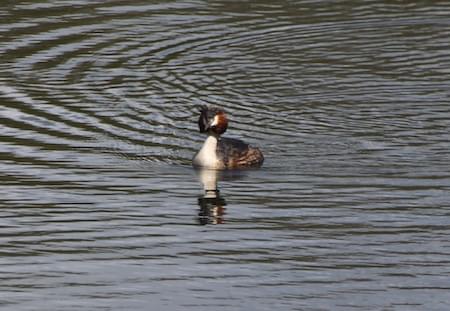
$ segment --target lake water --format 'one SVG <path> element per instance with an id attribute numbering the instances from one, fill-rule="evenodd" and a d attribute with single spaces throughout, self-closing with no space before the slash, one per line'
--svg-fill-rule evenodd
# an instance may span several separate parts
<path id="1" fill-rule="evenodd" d="M 445 310 L 450 302 L 450 9 L 449 1 L 188 1 L 38 1 L 8 1 L 0 7 L 0 306 L 8 310 Z M 219 105 L 228 111 L 231 121 L 227 134 L 261 147 L 266 159 L 262 169 L 219 174 L 193 171 L 190 160 L 205 138 L 197 130 L 198 105 Z M 205 179 L 219 188 L 219 195 L 205 195 L 202 184 Z"/>

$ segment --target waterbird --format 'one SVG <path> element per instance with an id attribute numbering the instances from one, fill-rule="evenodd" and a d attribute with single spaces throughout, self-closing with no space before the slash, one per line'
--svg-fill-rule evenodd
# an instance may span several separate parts
<path id="1" fill-rule="evenodd" d="M 200 133 L 206 133 L 207 137 L 202 147 L 193 158 L 193 166 L 210 169 L 221 170 L 246 168 L 255 167 L 259 167 L 263 164 L 264 158 L 263 154 L 259 149 L 248 144 L 239 139 L 222 137 L 221 136 L 228 129 L 228 119 L 226 113 L 222 108 L 216 107 L 200 106 L 200 115 L 198 120 L 198 124 Z"/>

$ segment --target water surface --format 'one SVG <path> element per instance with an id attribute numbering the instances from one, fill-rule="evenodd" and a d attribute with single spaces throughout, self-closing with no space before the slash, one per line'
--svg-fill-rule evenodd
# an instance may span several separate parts
<path id="1" fill-rule="evenodd" d="M 450 302 L 450 168 L 450 5 L 445 1 L 411 3 L 386 1 L 243 1 L 10 1 L 0 9 L 0 285 L 0 305 L 9 310 L 125 310 L 248 310 L 446 310 Z M 232 119 L 227 134 L 261 147 L 267 160 L 260 170 L 206 175 L 221 191 L 215 198 L 204 194 L 200 172 L 194 172 L 189 163 L 204 139 L 196 130 L 197 106 L 203 104 L 223 106 Z"/>

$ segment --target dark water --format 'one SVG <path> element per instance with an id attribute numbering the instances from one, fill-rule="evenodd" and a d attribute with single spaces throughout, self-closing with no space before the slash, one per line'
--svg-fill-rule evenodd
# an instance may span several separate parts
<path id="1" fill-rule="evenodd" d="M 162 1 L 40 1 L 5 1 L 0 10 L 0 305 L 8 310 L 445 310 L 450 303 L 450 10 L 449 1 Z M 205 198 L 198 175 L 190 166 L 190 160 L 204 139 L 196 129 L 197 106 L 203 103 L 223 106 L 233 121 L 227 134 L 260 146 L 267 160 L 261 169 L 205 177 L 218 180 L 221 197 Z"/>

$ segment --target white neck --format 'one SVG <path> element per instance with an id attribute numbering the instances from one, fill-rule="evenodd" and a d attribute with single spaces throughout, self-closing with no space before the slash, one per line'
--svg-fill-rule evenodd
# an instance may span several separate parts
<path id="1" fill-rule="evenodd" d="M 218 164 L 218 160 L 216 152 L 217 147 L 218 139 L 216 136 L 212 135 L 208 135 L 202 147 L 199 152 L 195 156 L 193 161 L 195 166 L 200 166 L 210 168 L 216 168 Z"/>

